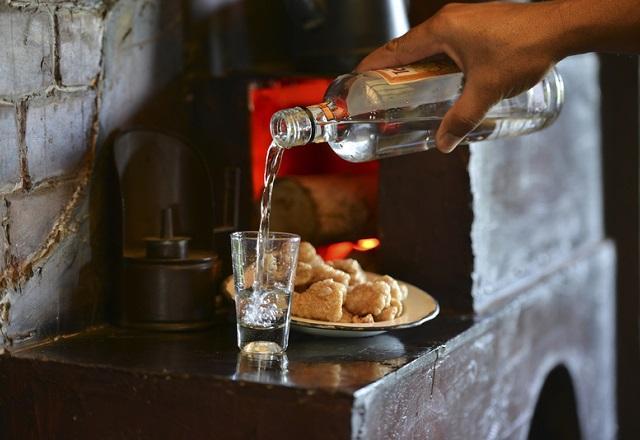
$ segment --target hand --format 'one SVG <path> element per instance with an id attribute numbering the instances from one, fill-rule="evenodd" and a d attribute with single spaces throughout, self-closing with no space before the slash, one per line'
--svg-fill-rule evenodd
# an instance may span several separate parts
<path id="1" fill-rule="evenodd" d="M 512 97 L 533 87 L 563 55 L 556 39 L 561 27 L 555 23 L 562 23 L 561 10 L 554 1 L 531 4 L 508 3 L 448 4 L 431 17 L 402 36 L 391 41 L 373 52 L 362 61 L 357 68 L 358 72 L 408 64 L 442 52 L 449 56 L 465 75 L 465 85 L 461 96 L 445 116 L 436 135 L 437 148 L 444 152 L 451 152 L 466 134 L 478 125 L 491 107 L 503 98 Z"/>

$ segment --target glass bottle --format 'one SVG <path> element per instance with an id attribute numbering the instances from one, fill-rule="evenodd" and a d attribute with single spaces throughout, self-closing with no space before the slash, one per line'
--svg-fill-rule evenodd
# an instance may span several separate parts
<path id="1" fill-rule="evenodd" d="M 441 60 L 422 62 L 407 66 L 339 76 L 329 85 L 322 104 L 280 110 L 272 116 L 270 126 L 272 136 L 277 145 L 286 148 L 313 143 L 328 142 L 334 152 L 347 161 L 360 162 L 426 150 L 435 147 L 435 134 L 445 114 L 460 95 L 464 80 L 463 75 L 452 62 Z M 531 89 L 514 97 L 502 100 L 490 109 L 484 120 L 463 139 L 464 143 L 522 135 L 539 130 L 551 124 L 558 117 L 564 98 L 562 77 L 552 68 L 547 75 Z"/>

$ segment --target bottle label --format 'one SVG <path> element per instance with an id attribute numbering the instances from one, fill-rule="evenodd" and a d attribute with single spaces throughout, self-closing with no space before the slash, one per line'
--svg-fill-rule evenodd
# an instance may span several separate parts
<path id="1" fill-rule="evenodd" d="M 344 105 L 339 105 L 344 102 L 340 98 L 335 99 L 333 103 L 325 102 L 315 105 L 306 107 L 313 114 L 313 119 L 317 119 L 317 116 L 321 113 L 324 115 L 325 121 L 330 121 L 338 119 L 342 119 L 348 116 L 348 112 L 345 110 L 346 106 Z"/>
<path id="2" fill-rule="evenodd" d="M 410 83 L 437 76 L 458 73 L 460 72 L 459 68 L 452 62 L 443 60 L 426 60 L 411 65 L 375 70 L 374 72 L 381 76 L 388 84 L 392 85 Z"/>
<path id="3" fill-rule="evenodd" d="M 318 105 L 318 107 L 324 114 L 327 120 L 332 120 L 336 119 L 334 114 L 327 104 L 328 103 L 322 103 Z"/>

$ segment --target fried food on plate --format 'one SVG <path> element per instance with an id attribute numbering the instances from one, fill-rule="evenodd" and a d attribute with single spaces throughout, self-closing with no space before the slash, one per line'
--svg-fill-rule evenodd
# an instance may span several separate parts
<path id="1" fill-rule="evenodd" d="M 360 316 L 354 315 L 352 319 L 352 323 L 368 323 L 366 324 L 374 323 L 374 319 L 372 315 L 368 314 L 364 316 Z"/>
<path id="2" fill-rule="evenodd" d="M 380 314 L 385 307 L 389 306 L 391 300 L 390 289 L 389 285 L 383 281 L 374 281 L 357 285 L 349 289 L 345 301 L 345 307 L 352 313 L 358 315 L 365 315 L 369 314 L 376 315 Z"/>
<path id="3" fill-rule="evenodd" d="M 355 315 L 351 314 L 343 305 L 342 310 L 342 316 L 339 322 L 344 323 L 351 323 L 354 316 Z"/>
<path id="4" fill-rule="evenodd" d="M 402 315 L 402 314 L 404 310 L 404 303 L 400 300 L 396 298 L 392 298 L 390 303 L 390 307 L 394 307 L 394 305 L 397 309 L 397 313 L 394 319 Z"/>
<path id="5" fill-rule="evenodd" d="M 310 282 L 314 282 L 321 281 L 327 279 L 331 279 L 337 282 L 345 285 L 345 287 L 349 285 L 350 275 L 340 270 L 335 269 L 329 265 L 323 263 L 322 265 L 318 265 L 313 267 L 313 274 Z"/>
<path id="6" fill-rule="evenodd" d="M 298 262 L 295 275 L 295 287 L 305 286 L 310 283 L 313 276 L 313 266 L 307 263 L 302 262 Z"/>
<path id="7" fill-rule="evenodd" d="M 391 298 L 394 298 L 402 301 L 406 299 L 407 293 L 406 286 L 404 291 L 397 281 L 393 278 L 388 275 L 384 275 L 384 276 L 378 279 L 381 281 L 383 281 L 389 285 L 390 289 Z"/>
<path id="8" fill-rule="evenodd" d="M 342 306 L 346 292 L 346 286 L 329 279 L 313 283 L 304 293 L 294 292 L 292 300 L 292 313 L 298 317 L 313 319 L 336 322 L 340 321 L 342 314 Z"/>
<path id="9" fill-rule="evenodd" d="M 366 282 L 366 278 L 365 274 L 360 265 L 355 259 L 342 259 L 326 262 L 331 266 L 336 269 L 344 272 L 350 275 L 349 285 L 352 286 Z"/>
<path id="10" fill-rule="evenodd" d="M 395 319 L 398 314 L 398 308 L 395 306 L 390 305 L 382 310 L 382 312 L 374 317 L 374 318 L 376 322 L 390 320 Z"/>
<path id="11" fill-rule="evenodd" d="M 308 242 L 301 242 L 299 246 L 298 259 L 299 262 L 303 262 L 309 264 L 313 266 L 324 264 L 324 262 L 320 256 L 316 253 L 316 249 Z"/>
<path id="12" fill-rule="evenodd" d="M 292 314 L 300 317 L 333 322 L 352 323 L 371 323 L 395 319 L 403 313 L 404 303 L 408 293 L 407 287 L 388 275 L 381 276 L 372 281 L 367 281 L 367 276 L 356 259 L 341 259 L 325 262 L 317 253 L 315 248 L 309 242 L 301 242 L 299 250 L 298 263 L 295 276 L 295 290 L 292 301 Z"/>

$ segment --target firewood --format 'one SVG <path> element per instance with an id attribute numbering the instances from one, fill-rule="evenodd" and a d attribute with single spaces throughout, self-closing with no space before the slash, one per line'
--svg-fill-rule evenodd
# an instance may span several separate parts
<path id="1" fill-rule="evenodd" d="M 288 176 L 275 181 L 272 200 L 271 229 L 275 231 L 285 231 L 299 234 L 305 240 L 318 244 L 354 240 L 367 236 L 375 235 L 377 196 L 377 176 L 365 175 L 312 175 L 308 176 Z"/>

